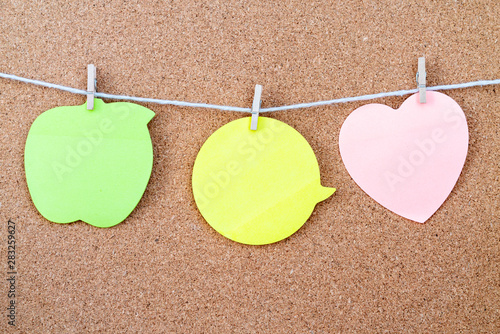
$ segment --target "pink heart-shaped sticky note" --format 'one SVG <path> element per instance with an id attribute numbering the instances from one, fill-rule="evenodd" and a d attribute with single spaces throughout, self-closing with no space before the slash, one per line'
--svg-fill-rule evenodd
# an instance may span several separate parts
<path id="1" fill-rule="evenodd" d="M 451 98 L 441 93 L 427 91 L 427 103 L 420 103 L 418 94 L 412 95 L 396 110 L 381 104 L 368 104 L 353 111 L 346 119 L 340 131 L 339 146 L 342 159 L 349 173 L 356 183 L 370 196 L 380 204 L 397 214 L 409 219 L 422 223 L 432 216 L 448 197 L 458 178 L 465 162 L 468 148 L 468 129 L 465 114 L 457 103 Z"/>

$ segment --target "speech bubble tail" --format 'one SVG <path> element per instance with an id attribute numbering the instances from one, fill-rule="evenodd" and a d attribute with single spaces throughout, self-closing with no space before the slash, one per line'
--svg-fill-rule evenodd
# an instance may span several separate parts
<path id="1" fill-rule="evenodd" d="M 318 203 L 330 197 L 336 190 L 336 188 L 332 188 L 328 187 L 320 186 L 316 193 L 316 199 Z"/>

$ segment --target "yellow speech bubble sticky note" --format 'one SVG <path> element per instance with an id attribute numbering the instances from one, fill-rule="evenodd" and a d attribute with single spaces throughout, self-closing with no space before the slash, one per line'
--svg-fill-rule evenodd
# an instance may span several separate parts
<path id="1" fill-rule="evenodd" d="M 209 137 L 200 150 L 194 165 L 192 179 L 193 194 L 197 205 L 203 217 L 214 229 L 229 239 L 246 244 L 259 245 L 272 243 L 287 238 L 298 230 L 307 220 L 317 203 L 326 199 L 334 193 L 335 189 L 321 186 L 319 168 L 314 152 L 306 140 L 295 129 L 280 121 L 260 116 L 258 131 L 250 131 L 250 117 L 232 121 L 219 129 Z"/>

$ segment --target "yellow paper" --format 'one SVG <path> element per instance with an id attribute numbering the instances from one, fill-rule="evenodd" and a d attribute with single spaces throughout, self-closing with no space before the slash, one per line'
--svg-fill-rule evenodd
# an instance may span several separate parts
<path id="1" fill-rule="evenodd" d="M 192 180 L 193 192 L 196 203 L 202 215 L 212 227 L 227 238 L 241 243 L 257 245 L 273 243 L 286 238 L 298 230 L 307 220 L 317 203 L 331 196 L 336 189 L 321 186 L 319 167 L 313 151 L 308 143 L 296 130 L 282 122 L 271 118 L 259 117 L 258 131 L 250 131 L 250 117 L 230 122 L 212 134 L 201 148 L 194 165 Z"/>

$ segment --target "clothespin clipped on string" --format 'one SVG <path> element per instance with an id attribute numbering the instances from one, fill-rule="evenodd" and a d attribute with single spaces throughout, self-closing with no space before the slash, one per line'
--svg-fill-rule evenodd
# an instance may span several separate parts
<path id="1" fill-rule="evenodd" d="M 416 77 L 418 86 L 419 94 L 419 102 L 422 103 L 426 103 L 426 78 L 425 61 L 425 57 L 422 57 L 418 58 L 418 71 Z"/>
<path id="2" fill-rule="evenodd" d="M 96 92 L 96 82 L 97 84 L 96 75 L 96 68 L 93 64 L 89 64 L 88 67 L 88 71 L 87 92 L 87 110 L 93 110 L 94 108 L 94 95 Z"/>
<path id="3" fill-rule="evenodd" d="M 260 85 L 256 85 L 255 88 L 254 99 L 253 101 L 251 113 L 252 113 L 251 120 L 250 130 L 257 130 L 259 113 L 260 112 L 261 104 L 262 86 Z"/>

